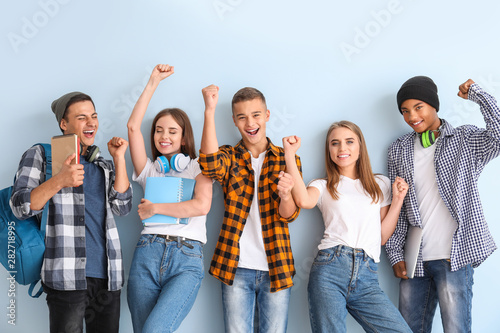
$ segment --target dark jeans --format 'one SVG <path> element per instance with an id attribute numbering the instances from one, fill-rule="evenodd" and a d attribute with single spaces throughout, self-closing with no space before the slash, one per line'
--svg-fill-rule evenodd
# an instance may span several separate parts
<path id="1" fill-rule="evenodd" d="M 46 299 L 49 309 L 50 333 L 83 333 L 83 321 L 85 318 L 86 333 L 118 333 L 119 329 L 120 305 L 120 290 L 116 291 L 108 291 L 107 280 L 87 277 L 87 290 L 67 291 L 63 291 L 55 290 L 43 285 L 44 291 L 47 295 Z"/>

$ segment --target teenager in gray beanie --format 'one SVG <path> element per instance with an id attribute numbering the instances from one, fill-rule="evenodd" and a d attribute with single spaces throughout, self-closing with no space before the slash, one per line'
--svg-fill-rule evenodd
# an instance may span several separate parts
<path id="1" fill-rule="evenodd" d="M 125 155 L 129 142 L 116 136 L 108 142 L 108 149 L 113 161 L 95 156 L 91 159 L 83 154 L 78 164 L 73 164 L 74 154 L 69 155 L 58 173 L 45 181 L 45 153 L 39 144 L 26 151 L 21 159 L 10 203 L 15 216 L 22 219 L 39 214 L 45 205 L 50 201 L 45 240 L 46 246 L 41 274 L 42 283 L 49 311 L 50 332 L 83 332 L 84 320 L 87 332 L 119 332 L 120 295 L 123 284 L 123 268 L 120 241 L 113 214 L 122 216 L 128 214 L 132 206 L 132 191 L 126 170 Z M 73 91 L 55 100 L 51 106 L 63 134 L 77 134 L 82 152 L 87 152 L 88 147 L 93 146 L 99 123 L 93 102 L 88 95 Z"/>
<path id="2" fill-rule="evenodd" d="M 59 125 L 60 125 L 62 119 L 63 119 L 68 107 L 75 103 L 83 101 L 90 101 L 95 110 L 94 102 L 89 95 L 85 94 L 77 91 L 75 92 L 68 93 L 60 97 L 52 102 L 51 108 L 56 118 Z"/>
<path id="3" fill-rule="evenodd" d="M 487 125 L 486 129 L 467 124 L 455 128 L 445 120 L 438 117 L 439 103 L 436 84 L 429 78 L 421 75 L 410 79 L 403 84 L 397 94 L 397 106 L 405 121 L 413 130 L 392 143 L 388 151 L 388 172 L 392 183 L 398 175 L 407 181 L 409 188 L 399 218 L 396 230 L 386 244 L 386 251 L 396 277 L 401 278 L 399 308 L 413 332 L 427 332 L 431 330 L 434 313 L 439 302 L 444 332 L 471 332 L 471 322 L 473 271 L 497 248 L 487 226 L 480 201 L 477 180 L 485 165 L 500 154 L 500 110 L 494 97 L 485 92 L 471 79 L 459 86 L 458 96 L 477 103 Z M 405 244 L 409 230 L 416 231 L 417 241 L 413 249 L 419 253 L 415 266 L 406 266 Z"/>

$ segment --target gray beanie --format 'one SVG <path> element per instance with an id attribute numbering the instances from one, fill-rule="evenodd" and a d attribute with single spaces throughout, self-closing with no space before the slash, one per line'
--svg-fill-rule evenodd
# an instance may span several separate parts
<path id="1" fill-rule="evenodd" d="M 428 104 L 436 109 L 436 111 L 439 111 L 439 105 L 438 90 L 436 85 L 433 80 L 428 77 L 424 76 L 416 76 L 406 81 L 401 87 L 397 94 L 397 102 L 399 111 L 401 112 L 401 106 L 404 101 L 410 99 L 416 99 L 424 102 Z"/>
<path id="2" fill-rule="evenodd" d="M 68 102 L 74 97 L 78 95 L 86 95 L 80 92 L 72 92 L 64 95 L 57 99 L 52 102 L 51 107 L 52 111 L 53 111 L 58 122 L 58 124 L 60 124 L 62 119 L 63 119 L 65 112 L 66 111 Z"/>

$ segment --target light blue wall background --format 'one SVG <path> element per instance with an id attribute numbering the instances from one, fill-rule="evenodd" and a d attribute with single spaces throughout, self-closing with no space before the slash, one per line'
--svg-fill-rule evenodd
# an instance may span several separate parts
<path id="1" fill-rule="evenodd" d="M 323 140 L 329 124 L 337 120 L 346 119 L 356 122 L 364 132 L 375 172 L 386 173 L 386 150 L 391 141 L 410 130 L 396 109 L 395 94 L 405 80 L 414 75 L 429 75 L 438 84 L 441 103 L 440 115 L 455 125 L 470 123 L 485 126 L 477 106 L 456 96 L 458 85 L 470 77 L 500 99 L 500 69 L 498 65 L 500 23 L 498 16 L 500 4 L 493 1 L 455 1 L 451 2 L 382 0 L 370 1 L 221 0 L 129 1 L 24 0 L 3 2 L 0 13 L 1 89 L 0 107 L 3 119 L 0 135 L 2 160 L 0 188 L 10 185 L 21 154 L 33 143 L 48 140 L 59 131 L 49 103 L 68 91 L 80 90 L 92 96 L 99 112 L 100 126 L 96 143 L 103 149 L 111 136 L 126 136 L 126 120 L 154 65 L 166 62 L 175 66 L 175 75 L 162 83 L 152 101 L 143 129 L 147 134 L 153 116 L 164 107 L 178 106 L 187 111 L 193 124 L 198 147 L 201 136 L 203 113 L 202 88 L 213 82 L 221 87 L 216 119 L 220 144 L 234 144 L 239 139 L 230 117 L 230 99 L 242 86 L 255 86 L 265 93 L 271 113 L 267 134 L 279 145 L 283 136 L 294 134 L 302 137 L 303 146 L 299 151 L 306 181 L 323 176 Z M 297 269 L 290 307 L 289 332 L 297 333 L 310 332 L 306 288 L 310 266 L 323 231 L 319 210 L 302 211 L 290 228 Z M 474 274 L 473 328 L 475 332 L 492 332 L 498 329 L 500 255 L 497 250 Z M 35 300 L 28 298 L 26 286 L 16 288 L 16 326 L 7 325 L 8 285 L 5 270 L 0 269 L 0 332 L 48 332 L 48 312 L 44 297 Z M 223 332 L 219 283 L 207 274 L 193 309 L 178 332 Z M 495 160 L 486 168 L 479 182 L 485 213 L 494 237 L 500 242 L 498 198 L 500 160 Z M 126 276 L 141 226 L 135 209 L 129 216 L 117 219 L 123 248 Z M 221 189 L 215 186 L 213 204 L 208 221 L 208 241 L 204 251 L 207 271 L 215 245 L 223 213 Z M 397 304 L 398 281 L 394 276 L 383 251 L 379 283 Z M 126 296 L 123 292 L 121 332 L 132 332 Z M 362 332 L 360 326 L 348 317 L 348 332 Z M 134 184 L 136 207 L 143 191 Z M 435 332 L 443 331 L 438 316 L 435 322 Z M 127 154 L 129 175 L 132 164 Z"/>

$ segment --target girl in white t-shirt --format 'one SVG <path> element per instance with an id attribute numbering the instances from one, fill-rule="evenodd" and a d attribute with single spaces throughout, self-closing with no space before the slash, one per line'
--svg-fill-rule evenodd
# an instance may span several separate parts
<path id="1" fill-rule="evenodd" d="M 128 121 L 128 132 L 131 156 L 134 169 L 133 180 L 139 183 L 144 189 L 147 177 L 161 177 L 168 176 L 196 179 L 193 198 L 185 202 L 154 204 L 143 198 L 137 209 L 142 221 L 156 214 L 189 219 L 187 224 L 146 224 L 137 245 L 131 267 L 128 283 L 127 296 L 133 324 L 134 332 L 174 332 L 179 326 L 193 305 L 204 275 L 202 248 L 206 240 L 206 215 L 210 210 L 212 195 L 212 180 L 202 175 L 196 157 L 193 131 L 188 117 L 184 111 L 175 108 L 162 110 L 154 118 L 151 130 L 151 147 L 153 154 L 153 161 L 147 157 L 144 139 L 140 128 L 149 103 L 156 89 L 161 81 L 175 72 L 173 66 L 165 65 L 156 65 L 144 90 L 137 102 Z M 164 157 L 163 163 L 156 160 L 160 157 Z"/>
<path id="2" fill-rule="evenodd" d="M 341 121 L 331 125 L 326 137 L 325 154 L 327 178 L 313 181 L 306 187 L 295 164 L 295 154 L 300 146 L 301 139 L 295 136 L 283 138 L 287 170 L 295 180 L 292 195 L 297 205 L 302 208 L 310 209 L 317 205 L 322 214 L 325 227 L 324 235 L 310 273 L 308 291 L 311 327 L 313 332 L 345 332 L 347 311 L 368 332 L 411 332 L 399 312 L 381 289 L 378 282 L 377 267 L 380 256 L 380 249 L 393 233 L 408 186 L 403 179 L 398 178 L 392 186 L 393 197 L 391 202 L 391 186 L 388 177 L 373 174 L 363 135 L 358 126 L 348 121 Z"/>

